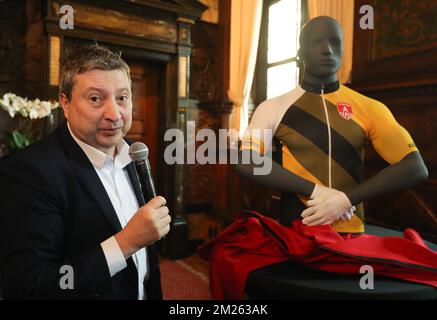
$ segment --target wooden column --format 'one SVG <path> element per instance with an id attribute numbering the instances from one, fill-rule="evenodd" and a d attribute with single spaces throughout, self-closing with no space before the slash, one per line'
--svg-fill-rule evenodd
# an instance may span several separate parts
<path id="1" fill-rule="evenodd" d="M 187 168 L 186 157 L 184 164 L 174 164 L 174 199 L 171 230 L 168 237 L 164 240 L 161 246 L 161 253 L 170 258 L 175 259 L 187 256 L 190 252 L 190 246 L 188 240 L 188 227 L 185 212 L 185 201 Z M 187 138 L 187 109 L 197 107 L 197 101 L 189 99 L 190 93 L 189 78 L 191 47 L 191 36 L 190 38 L 191 27 L 195 22 L 187 17 L 180 17 L 177 19 L 178 31 L 177 57 L 178 71 L 177 84 L 176 88 L 177 94 L 176 128 L 183 132 L 186 140 Z M 187 142 L 185 141 L 184 146 L 185 154 L 187 154 Z"/>

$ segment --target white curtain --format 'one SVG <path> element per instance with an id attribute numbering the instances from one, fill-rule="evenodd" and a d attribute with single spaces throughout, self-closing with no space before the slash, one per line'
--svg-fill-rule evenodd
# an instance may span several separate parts
<path id="1" fill-rule="evenodd" d="M 353 45 L 354 9 L 354 0 L 308 0 L 309 19 L 319 16 L 329 16 L 337 20 L 342 25 L 344 33 L 344 49 L 342 61 L 342 67 L 340 68 L 338 76 L 341 83 L 345 83 L 350 82 L 351 78 L 352 67 Z"/>
<path id="2" fill-rule="evenodd" d="M 255 68 L 263 4 L 263 0 L 232 0 L 231 5 L 231 24 L 230 47 L 230 77 L 228 95 L 234 105 L 233 112 L 230 119 L 230 127 L 239 130 L 240 136 L 247 127 L 248 119 L 248 102 Z"/>

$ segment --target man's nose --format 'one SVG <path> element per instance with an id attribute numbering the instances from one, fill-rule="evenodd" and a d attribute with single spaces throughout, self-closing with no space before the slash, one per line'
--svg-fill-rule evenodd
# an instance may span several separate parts
<path id="1" fill-rule="evenodd" d="M 105 118 L 114 122 L 119 120 L 121 118 L 121 114 L 117 102 L 112 98 L 113 99 L 108 99 L 105 105 Z"/>

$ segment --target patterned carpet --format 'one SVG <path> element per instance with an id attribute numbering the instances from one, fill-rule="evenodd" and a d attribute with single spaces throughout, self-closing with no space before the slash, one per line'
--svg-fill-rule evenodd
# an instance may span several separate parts
<path id="1" fill-rule="evenodd" d="M 212 299 L 209 286 L 209 280 L 207 274 L 198 270 L 183 260 L 161 260 L 160 262 L 162 286 L 163 292 L 164 300 L 210 300 Z"/>

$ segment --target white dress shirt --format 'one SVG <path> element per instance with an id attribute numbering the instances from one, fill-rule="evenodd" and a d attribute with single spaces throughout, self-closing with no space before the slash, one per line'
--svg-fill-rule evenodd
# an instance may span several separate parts
<path id="1" fill-rule="evenodd" d="M 132 161 L 128 153 L 129 145 L 122 139 L 116 146 L 116 156 L 113 158 L 101 151 L 85 143 L 77 138 L 72 132 L 68 124 L 71 135 L 84 152 L 92 164 L 98 175 L 110 199 L 123 229 L 139 208 L 127 171 L 122 169 Z M 127 267 L 127 263 L 114 235 L 101 243 L 102 248 L 108 265 L 111 277 Z M 142 248 L 132 256 L 138 272 L 138 300 L 145 300 L 145 295 L 143 282 L 148 272 L 146 248 Z"/>

